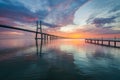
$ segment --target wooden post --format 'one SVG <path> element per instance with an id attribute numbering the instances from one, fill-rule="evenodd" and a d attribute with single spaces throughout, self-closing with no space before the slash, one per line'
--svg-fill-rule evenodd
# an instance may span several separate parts
<path id="1" fill-rule="evenodd" d="M 97 44 L 99 44 L 99 40 L 97 40 Z"/>
<path id="2" fill-rule="evenodd" d="M 102 37 L 101 44 L 102 46 L 103 44 L 103 39 Z"/>
<path id="3" fill-rule="evenodd" d="M 94 40 L 94 44 L 96 44 L 96 40 Z"/>
<path id="4" fill-rule="evenodd" d="M 97 44 L 97 39 L 96 41 L 95 39 L 96 43 L 94 44 Z"/>
<path id="5" fill-rule="evenodd" d="M 116 47 L 116 36 L 114 39 L 114 47 Z"/>
<path id="6" fill-rule="evenodd" d="M 116 41 L 114 41 L 114 47 L 116 47 Z"/>
<path id="7" fill-rule="evenodd" d="M 90 40 L 90 43 L 92 43 L 92 40 Z"/>
<path id="8" fill-rule="evenodd" d="M 110 41 L 108 41 L 108 46 L 110 46 Z"/>

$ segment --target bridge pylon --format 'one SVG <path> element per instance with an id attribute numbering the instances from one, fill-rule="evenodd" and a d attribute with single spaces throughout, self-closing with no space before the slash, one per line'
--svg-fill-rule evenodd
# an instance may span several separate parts
<path id="1" fill-rule="evenodd" d="M 36 26 L 37 26 L 36 30 L 36 34 L 35 39 L 43 39 L 42 28 L 42 21 L 36 21 Z M 41 38 L 38 38 L 38 34 L 41 33 Z"/>

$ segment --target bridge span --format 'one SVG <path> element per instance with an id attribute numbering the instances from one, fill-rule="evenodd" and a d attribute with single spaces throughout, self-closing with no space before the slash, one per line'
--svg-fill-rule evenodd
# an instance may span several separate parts
<path id="1" fill-rule="evenodd" d="M 53 39 L 66 38 L 64 37 L 55 35 L 42 32 L 42 22 L 40 21 L 38 21 L 36 22 L 37 26 L 36 31 L 26 29 L 14 27 L 13 26 L 1 25 L 0 26 L 0 27 L 5 28 L 17 30 L 22 31 L 34 33 L 36 34 L 35 37 L 35 39 L 40 39 L 49 40 Z M 41 37 L 39 38 L 38 36 L 40 33 Z"/>

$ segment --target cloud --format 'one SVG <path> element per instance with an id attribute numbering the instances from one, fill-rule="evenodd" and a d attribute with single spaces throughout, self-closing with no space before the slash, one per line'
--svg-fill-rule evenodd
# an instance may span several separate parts
<path id="1" fill-rule="evenodd" d="M 98 0 L 100 1 L 94 0 L 0 0 L 0 24 L 2 24 L 14 26 L 18 27 L 19 26 L 25 27 L 27 26 L 31 26 L 35 27 L 36 24 L 35 21 L 39 20 L 43 21 L 43 25 L 47 26 L 48 31 L 56 30 L 64 33 L 65 32 L 78 32 L 87 33 L 85 32 L 91 33 L 102 34 L 102 33 L 106 34 L 115 33 L 119 33 L 119 25 L 120 19 L 119 0 L 103 0 L 105 1 Z M 52 30 L 50 29 L 51 27 L 52 29 Z M 1 28 L 0 30 L 1 32 Z"/>
<path id="2" fill-rule="evenodd" d="M 53 23 L 61 25 L 68 25 L 73 23 L 74 15 L 78 8 L 85 4 L 85 3 L 89 1 L 87 0 L 62 0 L 62 2 L 55 6 L 54 7 L 45 19 L 45 21 L 52 23 Z"/>
<path id="3" fill-rule="evenodd" d="M 7 18 L 11 19 L 11 23 L 15 22 L 13 21 L 18 21 L 24 23 L 33 23 L 31 24 L 35 23 L 36 20 L 38 20 L 38 18 L 43 21 L 47 22 L 51 24 L 59 25 L 63 24 L 64 25 L 71 24 L 73 23 L 74 15 L 74 14 L 79 7 L 83 5 L 88 1 L 90 0 L 1 0 L 0 3 L 0 17 L 4 17 L 5 19 Z"/>
<path id="4" fill-rule="evenodd" d="M 78 28 L 77 29 L 75 25 L 66 25 L 68 26 L 60 27 L 60 31 L 63 32 L 69 33 L 73 32 L 77 32 L 76 31 Z"/>
<path id="5" fill-rule="evenodd" d="M 15 21 L 19 21 L 23 23 L 35 21 L 33 20 L 36 20 L 36 15 L 35 15 L 21 4 L 19 3 L 14 4 L 14 5 L 11 3 L 7 4 L 9 3 L 0 3 L 0 9 L 1 13 L 0 11 L 0 17 L 1 17 L 7 20 L 7 18 L 11 20 L 11 24 L 12 23 Z"/>
<path id="6" fill-rule="evenodd" d="M 106 24 L 111 23 L 116 21 L 114 19 L 117 17 L 113 17 L 109 18 L 96 18 L 93 20 L 93 24 L 105 24 L 108 23 Z"/>
<path id="7" fill-rule="evenodd" d="M 95 18 L 92 23 L 93 24 L 97 25 L 95 26 L 98 27 L 104 27 L 105 24 L 109 24 L 115 22 L 115 18 L 117 17 L 111 17 L 109 18 Z"/>
<path id="8" fill-rule="evenodd" d="M 52 28 L 59 27 L 59 25 L 57 25 L 45 22 L 41 22 L 43 23 L 41 24 Z"/>
<path id="9" fill-rule="evenodd" d="M 117 5 L 117 6 L 109 11 L 110 12 L 115 12 L 120 10 L 120 5 Z"/>

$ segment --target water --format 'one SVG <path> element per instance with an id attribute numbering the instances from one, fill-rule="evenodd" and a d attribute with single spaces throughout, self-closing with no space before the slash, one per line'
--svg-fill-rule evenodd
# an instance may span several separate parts
<path id="1" fill-rule="evenodd" d="M 40 40 L 35 41 L 34 39 L 6 39 L 2 40 L 1 38 L 0 43 L 0 80 L 119 80 L 120 78 L 120 49 L 118 48 L 107 47 L 103 46 L 85 43 L 84 40 L 83 40 L 77 39 L 79 40 L 72 39 L 68 39 L 54 40 L 46 42 L 44 40 L 44 42 Z"/>

